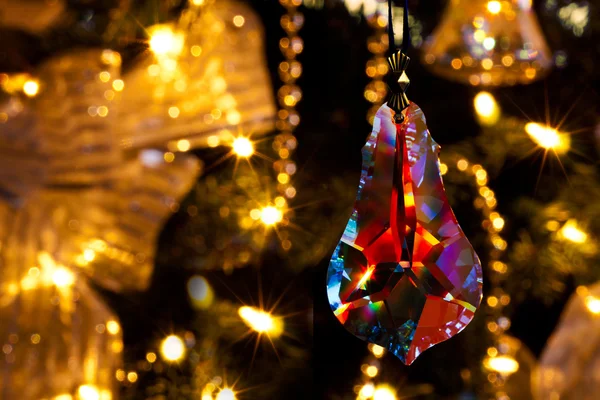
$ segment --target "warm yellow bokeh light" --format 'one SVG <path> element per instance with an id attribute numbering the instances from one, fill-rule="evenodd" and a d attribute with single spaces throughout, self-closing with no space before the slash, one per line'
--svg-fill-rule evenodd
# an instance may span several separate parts
<path id="1" fill-rule="evenodd" d="M 474 104 L 475 110 L 479 119 L 481 123 L 488 125 L 492 125 L 498 121 L 500 114 L 500 109 L 493 95 L 488 92 L 482 91 L 477 94 L 474 99 Z"/>
<path id="2" fill-rule="evenodd" d="M 241 15 L 237 15 L 233 18 L 233 22 L 236 27 L 242 27 L 245 23 L 245 18 Z"/>
<path id="3" fill-rule="evenodd" d="M 175 335 L 170 335 L 164 339 L 161 345 L 160 349 L 161 355 L 166 361 L 173 362 L 179 361 L 184 358 L 185 352 L 185 345 L 182 339 Z"/>
<path id="4" fill-rule="evenodd" d="M 526 123 L 525 130 L 532 140 L 541 147 L 554 150 L 558 153 L 565 153 L 569 150 L 570 144 L 570 137 L 566 134 L 559 133 L 556 129 L 534 122 Z"/>
<path id="5" fill-rule="evenodd" d="M 184 45 L 184 34 L 174 32 L 172 28 L 162 25 L 160 25 L 149 29 L 150 34 L 149 45 L 153 53 L 158 56 L 176 56 L 181 53 Z"/>
<path id="6" fill-rule="evenodd" d="M 216 395 L 216 400 L 236 400 L 235 392 L 230 388 L 224 388 L 218 392 L 217 397 Z"/>
<path id="7" fill-rule="evenodd" d="M 254 152 L 254 147 L 252 143 L 248 138 L 244 137 L 239 137 L 234 140 L 232 145 L 233 151 L 237 156 L 242 157 L 250 157 Z"/>
<path id="8" fill-rule="evenodd" d="M 378 386 L 375 390 L 373 394 L 373 400 L 396 400 L 395 392 L 389 386 L 383 385 L 382 386 Z"/>
<path id="9" fill-rule="evenodd" d="M 274 317 L 268 312 L 249 306 L 244 306 L 239 308 L 238 312 L 243 321 L 251 328 L 255 331 L 261 333 L 265 333 L 273 337 L 280 336 L 283 331 L 283 321 L 279 317 Z"/>
<path id="10" fill-rule="evenodd" d="M 486 358 L 484 363 L 487 368 L 493 371 L 498 372 L 505 375 L 509 375 L 514 373 L 519 370 L 519 363 L 513 357 L 505 355 L 499 356 Z"/>
<path id="11" fill-rule="evenodd" d="M 385 352 L 385 348 L 381 346 L 374 344 L 373 343 L 370 347 L 371 352 L 375 355 L 375 357 L 379 358 L 383 356 Z"/>
<path id="12" fill-rule="evenodd" d="M 498 1 L 494 0 L 487 2 L 487 8 L 490 13 L 494 14 L 498 14 L 501 10 L 501 3 Z"/>
<path id="13" fill-rule="evenodd" d="M 120 79 L 116 79 L 118 80 L 113 81 L 112 86 L 114 90 L 118 91 L 118 92 L 123 90 L 124 88 L 124 81 Z"/>
<path id="14" fill-rule="evenodd" d="M 594 296 L 589 295 L 585 299 L 585 304 L 589 311 L 594 314 L 600 314 L 600 299 Z"/>
<path id="15" fill-rule="evenodd" d="M 209 307 L 212 303 L 214 298 L 214 293 L 208 281 L 204 277 L 200 276 L 194 276 L 189 279 L 187 286 L 188 293 L 192 302 L 194 306 L 201 309 L 205 309 Z"/>
<path id="16" fill-rule="evenodd" d="M 52 273 L 52 280 L 55 285 L 60 288 L 68 287 L 72 285 L 75 281 L 75 277 L 73 273 L 64 267 L 59 267 Z"/>
<path id="17" fill-rule="evenodd" d="M 191 144 L 189 140 L 184 139 L 177 141 L 177 150 L 181 152 L 186 152 L 191 148 Z"/>
<path id="18" fill-rule="evenodd" d="M 377 367 L 373 365 L 369 365 L 365 370 L 365 374 L 369 376 L 370 377 L 375 377 L 378 373 L 379 372 Z"/>
<path id="19" fill-rule="evenodd" d="M 78 388 L 77 395 L 77 399 L 80 400 L 100 400 L 100 394 L 98 390 L 95 386 L 91 385 L 83 385 Z"/>
<path id="20" fill-rule="evenodd" d="M 39 89 L 39 85 L 37 81 L 32 80 L 28 80 L 24 83 L 23 87 L 23 91 L 26 95 L 30 97 L 34 97 L 38 93 Z"/>
<path id="21" fill-rule="evenodd" d="M 109 334 L 114 335 L 118 334 L 120 331 L 120 326 L 118 322 L 113 320 L 111 320 L 106 323 L 106 328 L 109 333 Z"/>
<path id="22" fill-rule="evenodd" d="M 71 400 L 74 398 L 69 394 L 61 394 L 53 398 L 53 400 Z"/>
<path id="23" fill-rule="evenodd" d="M 263 223 L 268 226 L 272 226 L 282 221 L 283 216 L 283 212 L 279 209 L 275 207 L 271 206 L 267 206 L 260 210 L 260 218 Z"/>
<path id="24" fill-rule="evenodd" d="M 375 387 L 372 383 L 368 383 L 361 387 L 361 388 L 359 392 L 359 397 L 365 399 L 372 397 L 375 391 Z"/>
<path id="25" fill-rule="evenodd" d="M 558 232 L 559 236 L 574 243 L 581 244 L 586 242 L 588 237 L 587 233 L 586 233 L 578 227 L 576 220 L 570 218 L 565 224 Z"/>
<path id="26" fill-rule="evenodd" d="M 155 353 L 153 352 L 148 352 L 146 355 L 146 360 L 150 363 L 154 363 L 157 359 L 157 357 Z"/>

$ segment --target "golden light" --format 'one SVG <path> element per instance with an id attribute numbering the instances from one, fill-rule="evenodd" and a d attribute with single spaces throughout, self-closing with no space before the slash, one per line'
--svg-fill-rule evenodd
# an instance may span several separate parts
<path id="1" fill-rule="evenodd" d="M 274 317 L 268 312 L 249 306 L 243 306 L 239 308 L 238 312 L 243 321 L 253 330 L 260 333 L 265 333 L 272 337 L 279 337 L 283 331 L 283 322 L 280 318 Z"/>
<path id="2" fill-rule="evenodd" d="M 172 28 L 164 25 L 159 25 L 149 29 L 150 34 L 149 45 L 152 52 L 158 56 L 177 56 L 182 52 L 184 44 L 184 37 L 183 33 L 175 33 Z"/>
<path id="3" fill-rule="evenodd" d="M 361 388 L 359 392 L 359 397 L 365 399 L 372 397 L 375 391 L 375 387 L 372 383 L 368 383 L 361 387 Z"/>
<path id="4" fill-rule="evenodd" d="M 136 382 L 138 378 L 138 376 L 136 372 L 132 371 L 127 374 L 127 380 L 132 383 Z"/>
<path id="5" fill-rule="evenodd" d="M 587 233 L 586 233 L 578 227 L 576 220 L 570 218 L 565 224 L 558 232 L 559 236 L 574 243 L 581 244 L 586 242 L 588 237 Z"/>
<path id="6" fill-rule="evenodd" d="M 176 362 L 181 360 L 185 355 L 185 346 L 183 340 L 179 337 L 175 335 L 170 335 L 163 340 L 160 348 L 161 356 L 167 361 L 172 362 Z"/>
<path id="7" fill-rule="evenodd" d="M 209 283 L 204 277 L 200 276 L 193 276 L 188 280 L 187 287 L 188 293 L 192 302 L 194 306 L 201 309 L 205 309 L 209 307 L 212 303 L 214 298 L 214 293 Z"/>
<path id="8" fill-rule="evenodd" d="M 95 386 L 91 385 L 83 385 L 78 388 L 77 395 L 77 399 L 80 400 L 100 400 L 100 394 L 98 390 Z"/>
<path id="9" fill-rule="evenodd" d="M 558 153 L 565 153 L 569 150 L 570 144 L 570 137 L 566 134 L 559 133 L 556 129 L 534 122 L 526 123 L 525 130 L 532 140 L 541 147 L 554 150 Z"/>
<path id="10" fill-rule="evenodd" d="M 237 15 L 233 18 L 233 22 L 236 27 L 242 27 L 245 23 L 245 18 L 241 15 Z"/>
<path id="11" fill-rule="evenodd" d="M 179 116 L 180 112 L 179 108 L 175 106 L 171 106 L 173 107 L 169 107 L 168 112 L 168 113 L 170 117 L 175 119 L 176 118 Z"/>
<path id="12" fill-rule="evenodd" d="M 600 314 L 600 299 L 596 297 L 590 295 L 585 298 L 585 304 L 589 311 L 594 314 Z"/>
<path id="13" fill-rule="evenodd" d="M 120 326 L 118 322 L 113 320 L 111 320 L 106 323 L 106 328 L 109 333 L 109 334 L 114 335 L 118 334 L 120 331 Z"/>
<path id="14" fill-rule="evenodd" d="M 235 392 L 230 388 L 224 388 L 218 392 L 217 397 L 216 395 L 216 400 L 236 400 Z"/>
<path id="15" fill-rule="evenodd" d="M 59 267 L 52 273 L 52 280 L 55 285 L 60 288 L 68 287 L 74 284 L 75 280 L 74 274 L 65 267 Z"/>
<path id="16" fill-rule="evenodd" d="M 487 8 L 490 13 L 494 14 L 498 14 L 501 10 L 501 3 L 498 1 L 494 0 L 487 2 Z"/>
<path id="17" fill-rule="evenodd" d="M 53 398 L 53 400 L 71 400 L 73 399 L 71 395 L 69 394 L 61 394 Z"/>
<path id="18" fill-rule="evenodd" d="M 371 365 L 366 368 L 365 373 L 367 375 L 370 377 L 375 377 L 378 373 L 379 372 L 377 367 L 373 365 Z"/>
<path id="19" fill-rule="evenodd" d="M 474 105 L 479 121 L 484 124 L 489 125 L 495 124 L 498 120 L 500 116 L 500 109 L 493 95 L 488 92 L 482 91 L 477 94 L 474 99 Z"/>
<path id="20" fill-rule="evenodd" d="M 272 226 L 282 221 L 283 216 L 283 212 L 279 209 L 275 207 L 271 206 L 267 206 L 260 210 L 260 218 L 263 223 L 268 226 Z"/>
<path id="21" fill-rule="evenodd" d="M 37 81 L 33 80 L 28 80 L 24 83 L 23 88 L 23 92 L 29 97 L 33 97 L 38 94 L 39 89 L 39 85 Z"/>
<path id="22" fill-rule="evenodd" d="M 184 139 L 177 141 L 177 149 L 182 152 L 186 152 L 190 149 L 191 145 L 190 141 L 185 139 Z"/>
<path id="23" fill-rule="evenodd" d="M 239 137 L 234 140 L 232 145 L 233 151 L 237 156 L 246 158 L 251 156 L 254 152 L 254 147 L 252 143 L 248 138 L 244 137 Z"/>
<path id="24" fill-rule="evenodd" d="M 116 79 L 118 80 L 113 81 L 112 86 L 114 90 L 118 92 L 123 90 L 124 88 L 124 81 L 120 79 Z"/>
<path id="25" fill-rule="evenodd" d="M 395 392 L 389 386 L 385 385 L 381 385 L 376 388 L 373 394 L 373 400 L 396 400 Z"/>
<path id="26" fill-rule="evenodd" d="M 372 345 L 371 350 L 371 351 L 375 356 L 375 357 L 379 358 L 383 356 L 385 351 L 384 347 L 377 345 Z"/>
<path id="27" fill-rule="evenodd" d="M 153 352 L 148 352 L 146 355 L 146 360 L 150 363 L 154 363 L 156 361 L 157 357 L 155 353 Z"/>
<path id="28" fill-rule="evenodd" d="M 505 355 L 494 357 L 488 357 L 484 362 L 485 367 L 493 371 L 498 372 L 505 375 L 509 375 L 514 373 L 519 370 L 519 364 L 513 357 Z"/>

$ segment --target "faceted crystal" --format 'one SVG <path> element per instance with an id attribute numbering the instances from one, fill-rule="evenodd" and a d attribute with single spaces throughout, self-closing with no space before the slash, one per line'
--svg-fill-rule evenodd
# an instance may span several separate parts
<path id="1" fill-rule="evenodd" d="M 327 275 L 328 298 L 334 314 L 347 330 L 359 338 L 382 346 L 409 365 L 425 350 L 459 333 L 472 319 L 482 297 L 482 272 L 479 259 L 459 226 L 446 197 L 439 170 L 438 145 L 430 136 L 423 113 L 417 105 L 412 102 L 405 111 L 405 120 L 397 125 L 392 122 L 393 111 L 385 105 L 378 110 L 373 126 L 373 131 L 363 149 L 362 171 L 354 209 L 340 242 L 332 255 Z"/>

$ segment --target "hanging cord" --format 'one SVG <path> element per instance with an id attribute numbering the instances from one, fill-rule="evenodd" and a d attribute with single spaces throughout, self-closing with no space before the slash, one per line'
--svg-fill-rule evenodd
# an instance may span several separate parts
<path id="1" fill-rule="evenodd" d="M 408 17 L 408 0 L 404 0 L 403 25 L 403 31 L 402 52 L 406 54 L 410 46 L 410 31 Z M 388 28 L 389 50 L 390 55 L 394 54 L 397 50 L 395 43 L 393 25 L 392 4 L 393 0 L 388 0 Z"/>

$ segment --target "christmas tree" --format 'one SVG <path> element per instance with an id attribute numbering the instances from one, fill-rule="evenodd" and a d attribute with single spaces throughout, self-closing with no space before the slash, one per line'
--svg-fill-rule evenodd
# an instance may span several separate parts
<path id="1" fill-rule="evenodd" d="M 371 0 L 189 1 L 8 1 L 0 8 L 0 216 L 0 399 L 51 400 L 166 399 L 239 400 L 250 399 L 592 399 L 600 388 L 594 374 L 600 296 L 596 268 L 600 184 L 597 169 L 596 5 L 565 0 L 416 2 L 391 2 Z M 391 19 L 397 44 L 409 43 L 408 98 L 424 112 L 431 137 L 441 146 L 438 165 L 451 208 L 479 258 L 483 274 L 483 299 L 472 321 L 459 333 L 423 353 L 407 367 L 387 347 L 355 339 L 340 323 L 327 295 L 328 266 L 354 208 L 364 154 L 378 108 L 388 100 L 388 23 Z M 410 37 L 402 37 L 405 15 Z"/>

